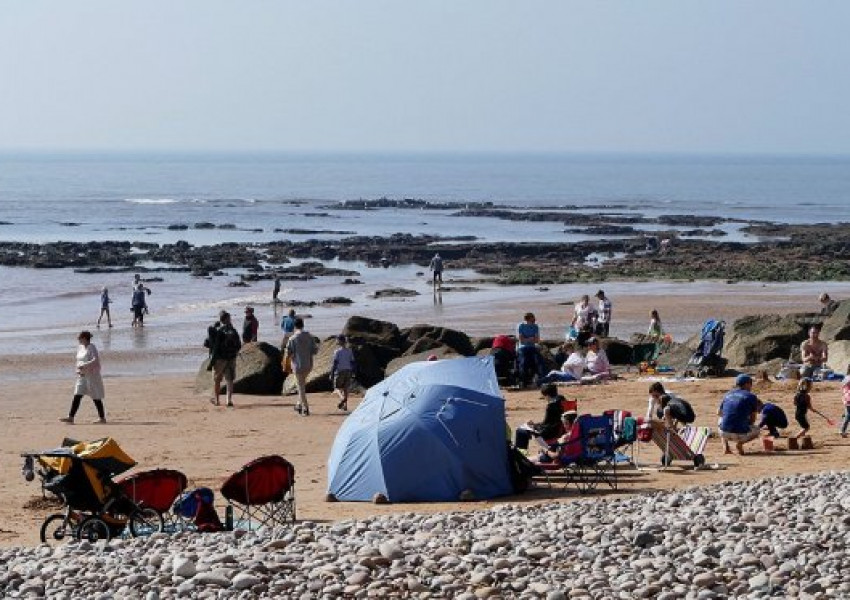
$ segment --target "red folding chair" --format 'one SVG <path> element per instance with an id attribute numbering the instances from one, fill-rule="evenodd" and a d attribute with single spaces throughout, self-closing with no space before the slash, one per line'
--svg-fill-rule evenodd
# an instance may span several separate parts
<path id="1" fill-rule="evenodd" d="M 295 492 L 295 470 L 293 465 L 281 456 L 271 455 L 258 458 L 250 462 L 228 478 L 222 486 L 221 493 L 228 502 L 228 513 L 232 512 L 233 517 L 227 519 L 229 527 L 245 529 L 249 531 L 263 527 L 272 527 L 296 521 Z"/>
<path id="2" fill-rule="evenodd" d="M 169 469 L 153 469 L 132 474 L 116 482 L 125 494 L 138 504 L 152 508 L 161 514 L 166 531 L 172 531 L 183 529 L 182 522 L 170 511 L 173 503 L 187 487 L 187 477 L 180 471 Z"/>

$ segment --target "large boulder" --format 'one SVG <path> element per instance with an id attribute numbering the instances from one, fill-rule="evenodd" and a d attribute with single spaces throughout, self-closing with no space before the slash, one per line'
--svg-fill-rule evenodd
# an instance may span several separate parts
<path id="1" fill-rule="evenodd" d="M 276 346 L 263 342 L 243 344 L 236 361 L 236 377 L 234 381 L 234 393 L 258 395 L 280 395 L 284 380 L 284 375 L 281 364 L 281 352 Z M 210 392 L 213 388 L 212 373 L 208 368 L 210 359 L 206 359 L 198 371 L 195 387 L 197 392 L 202 393 Z"/>
<path id="2" fill-rule="evenodd" d="M 835 372 L 842 373 L 850 373 L 850 340 L 843 340 L 833 341 L 828 344 L 828 364 Z"/>
<path id="3" fill-rule="evenodd" d="M 360 316 L 353 316 L 349 318 L 344 327 L 342 333 L 348 337 L 349 341 L 364 344 L 385 346 L 401 350 L 402 340 L 400 331 L 396 325 L 390 322 L 382 321 Z"/>
<path id="4" fill-rule="evenodd" d="M 831 316 L 825 318 L 820 338 L 830 343 L 832 340 L 850 340 L 850 300 L 846 300 L 841 302 Z"/>
<path id="5" fill-rule="evenodd" d="M 391 361 L 386 368 L 386 376 L 388 377 L 406 365 L 416 362 L 427 361 L 430 356 L 435 355 L 439 360 L 457 358 L 460 356 L 455 350 L 447 346 L 440 347 L 431 349 L 427 351 L 416 354 L 404 355 Z"/>
<path id="6" fill-rule="evenodd" d="M 776 358 L 788 359 L 794 346 L 798 346 L 807 336 L 807 328 L 811 319 L 811 314 L 772 315 L 756 315 L 743 317 L 735 321 L 727 331 L 723 353 L 731 366 L 745 367 L 764 363 Z"/>
<path id="7" fill-rule="evenodd" d="M 358 316 L 354 316 L 349 318 L 341 333 L 347 336 L 358 363 L 358 374 L 362 377 L 361 381 L 362 385 L 370 386 L 383 379 L 383 370 L 389 362 L 403 353 L 403 341 L 398 327 L 392 323 Z"/>
<path id="8" fill-rule="evenodd" d="M 632 346 L 628 343 L 615 338 L 599 338 L 601 347 L 604 349 L 609 361 L 613 365 L 630 365 L 632 362 Z"/>
<path id="9" fill-rule="evenodd" d="M 475 349 L 471 343 L 469 337 L 463 332 L 448 328 L 435 326 L 424 324 L 419 324 L 401 331 L 402 342 L 411 345 L 424 338 L 437 342 L 438 344 L 447 346 L 453 349 L 459 354 L 466 356 L 471 356 L 475 354 Z"/>

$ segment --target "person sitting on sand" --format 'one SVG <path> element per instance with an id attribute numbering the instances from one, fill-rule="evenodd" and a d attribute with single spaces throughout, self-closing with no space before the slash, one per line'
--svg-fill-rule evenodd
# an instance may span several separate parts
<path id="1" fill-rule="evenodd" d="M 826 343 L 819 338 L 821 328 L 817 325 L 813 325 L 809 330 L 809 337 L 801 345 L 801 352 L 803 364 L 800 371 L 801 377 L 812 379 L 817 371 L 824 367 L 828 359 L 828 347 Z"/>
<path id="2" fill-rule="evenodd" d="M 542 375 L 543 361 L 537 346 L 540 340 L 539 327 L 536 323 L 535 315 L 529 312 L 524 315 L 524 322 L 517 325 L 517 338 L 518 342 L 517 353 L 517 364 L 521 384 L 525 386 L 529 385 L 531 377 L 535 376 L 539 377 Z"/>
<path id="3" fill-rule="evenodd" d="M 595 379 L 606 379 L 612 377 L 610 363 L 604 349 L 601 348 L 597 338 L 592 337 L 587 340 L 586 369 Z"/>
<path id="4" fill-rule="evenodd" d="M 579 430 L 576 424 L 578 417 L 578 410 L 568 410 L 563 412 L 562 419 L 563 434 L 559 437 L 545 449 L 541 451 L 537 459 L 537 462 L 549 463 L 558 458 L 563 454 L 566 447 L 571 445 L 573 450 L 579 450 L 577 445 L 579 434 Z"/>
<path id="5" fill-rule="evenodd" d="M 563 433 L 562 414 L 563 416 L 565 398 L 557 392 L 557 387 L 553 384 L 547 384 L 540 389 L 541 393 L 547 402 L 543 421 L 539 423 L 529 421 L 518 427 L 515 433 L 515 446 L 520 449 L 527 449 L 529 440 L 533 438 L 540 438 L 544 440 L 555 440 Z"/>
<path id="6" fill-rule="evenodd" d="M 755 425 L 758 412 L 758 398 L 752 392 L 753 380 L 749 375 L 739 374 L 735 381 L 735 388 L 725 395 L 718 410 L 720 435 L 724 443 L 724 450 L 726 454 L 731 454 L 729 443 L 734 441 L 737 452 L 741 455 L 745 454 L 743 445 L 759 436 L 759 428 Z"/>
<path id="7" fill-rule="evenodd" d="M 785 429 L 789 426 L 787 416 L 782 408 L 772 403 L 764 403 L 760 402 L 760 420 L 758 426 L 760 430 L 766 429 L 769 436 L 775 438 L 780 438 L 781 436 L 779 429 Z"/>
<path id="8" fill-rule="evenodd" d="M 562 362 L 561 369 L 551 371 L 545 376 L 539 379 L 539 383 L 544 384 L 559 382 L 567 382 L 578 381 L 581 379 L 585 366 L 585 360 L 581 353 L 573 343 L 565 342 L 560 348 L 555 357 L 556 364 L 559 360 Z"/>
<path id="9" fill-rule="evenodd" d="M 828 293 L 822 293 L 819 297 L 819 301 L 823 306 L 820 312 L 821 316 L 831 316 L 839 306 L 839 302 L 831 299 Z"/>

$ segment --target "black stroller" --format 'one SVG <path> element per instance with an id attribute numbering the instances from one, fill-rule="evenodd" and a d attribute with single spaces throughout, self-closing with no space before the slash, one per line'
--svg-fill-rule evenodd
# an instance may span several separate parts
<path id="1" fill-rule="evenodd" d="M 699 345 L 687 365 L 684 373 L 684 377 L 696 377 L 701 378 L 722 376 L 726 369 L 727 360 L 721 357 L 724 343 L 725 329 L 725 322 L 712 319 L 708 319 L 704 324 L 701 333 Z"/>
<path id="2" fill-rule="evenodd" d="M 83 442 L 50 450 L 21 454 L 26 459 L 22 471 L 26 480 L 33 480 L 36 474 L 41 478 L 44 490 L 57 496 L 63 503 L 65 510 L 47 517 L 42 525 L 40 535 L 42 542 L 47 543 L 73 538 L 94 542 L 120 535 L 127 529 L 132 536 L 150 535 L 163 529 L 163 518 L 155 509 L 138 504 L 126 495 L 111 478 L 135 466 L 135 461 L 124 452 L 112 438 L 104 438 L 90 443 Z"/>

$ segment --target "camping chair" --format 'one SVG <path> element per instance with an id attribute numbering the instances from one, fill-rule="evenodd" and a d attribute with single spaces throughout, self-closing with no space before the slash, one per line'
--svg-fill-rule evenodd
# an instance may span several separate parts
<path id="1" fill-rule="evenodd" d="M 226 480 L 221 489 L 221 493 L 228 502 L 228 512 L 233 512 L 232 525 L 236 528 L 243 528 L 249 531 L 263 527 L 274 527 L 296 519 L 295 490 L 295 470 L 293 465 L 281 456 L 270 455 L 258 458 L 248 463 Z M 229 526 L 232 519 L 227 518 Z"/>
<path id="2" fill-rule="evenodd" d="M 538 463 L 550 487 L 549 473 L 560 470 L 566 478 L 565 489 L 572 483 L 582 494 L 597 488 L 599 484 L 604 483 L 617 490 L 615 441 L 613 427 L 613 419 L 609 416 L 600 416 L 582 415 L 574 423 L 570 439 L 562 448 L 558 458 L 551 463 Z"/>
<path id="3" fill-rule="evenodd" d="M 692 462 L 695 468 L 701 468 L 705 463 L 704 450 L 711 433 L 710 428 L 706 427 L 687 426 L 679 432 L 659 421 L 651 421 L 653 443 L 662 451 L 661 463 L 663 468 L 670 466 L 673 460 L 682 460 Z"/>
<path id="4" fill-rule="evenodd" d="M 635 465 L 635 443 L 637 440 L 638 423 L 630 411 L 624 410 L 609 410 L 602 413 L 607 416 L 612 418 L 615 447 L 619 454 L 621 463 L 625 458 Z"/>
<path id="5" fill-rule="evenodd" d="M 116 482 L 124 493 L 137 504 L 155 509 L 163 518 L 164 530 L 170 532 L 176 532 L 184 529 L 184 522 L 171 512 L 172 505 L 178 497 L 187 487 L 187 477 L 180 471 L 168 469 L 154 469 L 135 473 Z"/>

